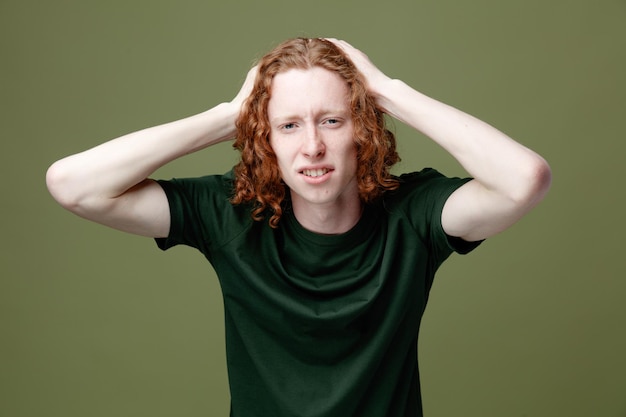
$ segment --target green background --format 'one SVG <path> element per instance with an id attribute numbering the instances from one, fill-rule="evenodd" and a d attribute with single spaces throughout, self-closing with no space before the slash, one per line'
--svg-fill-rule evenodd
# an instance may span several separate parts
<path id="1" fill-rule="evenodd" d="M 280 1 L 32 1 L 0 0 L 1 91 L 0 164 L 2 171 L 0 278 L 0 417 L 227 416 L 229 404 L 224 354 L 222 302 L 214 274 L 199 252 L 183 247 L 162 254 L 150 240 L 124 234 L 80 220 L 53 203 L 44 186 L 45 169 L 55 160 L 128 132 L 193 114 L 233 97 L 254 59 L 285 38 L 301 35 L 342 37 L 365 51 L 382 70 L 431 95 L 486 120 L 546 157 L 554 170 L 553 190 L 539 207 L 512 229 L 486 242 L 478 251 L 466 257 L 454 256 L 440 271 L 423 324 L 420 345 L 424 407 L 427 416 L 501 417 L 626 417 L 626 272 L 622 244 L 624 233 L 624 122 L 626 114 L 626 2 L 622 0 L 576 0 Z M 403 160 L 397 172 L 434 166 L 450 175 L 464 174 L 453 160 L 425 138 L 396 123 Z M 164 178 L 224 172 L 235 162 L 237 156 L 227 143 L 169 164 L 156 174 Z"/>

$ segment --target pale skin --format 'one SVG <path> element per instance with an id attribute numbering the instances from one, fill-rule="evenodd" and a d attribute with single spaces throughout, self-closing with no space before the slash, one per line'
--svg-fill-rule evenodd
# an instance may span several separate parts
<path id="1" fill-rule="evenodd" d="M 250 93 L 256 73 L 256 67 L 249 71 L 241 90 L 232 101 L 220 104 L 205 112 L 181 120 L 131 133 L 88 150 L 68 157 L 54 163 L 48 170 L 46 178 L 48 188 L 54 198 L 65 208 L 82 217 L 119 230 L 148 237 L 167 237 L 170 225 L 170 215 L 167 199 L 161 187 L 148 177 L 158 168 L 182 156 L 233 138 L 236 130 L 234 124 L 243 102 Z"/>
<path id="2" fill-rule="evenodd" d="M 366 79 L 369 90 L 374 94 L 380 107 L 388 114 L 426 135 L 450 153 L 467 171 L 474 179 L 456 190 L 447 200 L 442 213 L 442 225 L 446 233 L 470 241 L 485 239 L 503 231 L 515 223 L 543 199 L 551 184 L 551 169 L 542 157 L 488 124 L 468 114 L 421 94 L 401 81 L 389 78 L 371 63 L 367 56 L 344 41 L 332 40 L 349 56 Z"/>
<path id="3" fill-rule="evenodd" d="M 348 98 L 349 91 L 346 83 L 336 74 L 321 68 L 313 68 L 306 70 L 293 69 L 277 75 L 273 81 L 272 98 L 268 107 L 268 117 L 271 125 L 270 142 L 276 154 L 282 178 L 290 189 L 294 215 L 305 228 L 320 233 L 328 234 L 345 232 L 355 225 L 361 215 L 361 205 L 356 177 L 356 148 L 354 144 L 354 130 Z"/>
<path id="4" fill-rule="evenodd" d="M 369 89 L 385 112 L 426 135 L 450 153 L 474 179 L 456 190 L 448 199 L 442 212 L 442 225 L 447 234 L 471 241 L 487 238 L 510 227 L 542 199 L 549 188 L 551 176 L 550 168 L 543 158 L 491 126 L 461 111 L 421 94 L 401 81 L 389 78 L 370 62 L 367 56 L 344 41 L 331 40 L 348 55 L 365 78 Z M 132 133 L 56 162 L 48 169 L 47 182 L 51 194 L 64 207 L 82 217 L 123 231 L 150 237 L 166 237 L 169 231 L 170 219 L 168 202 L 161 187 L 148 178 L 156 169 L 181 156 L 233 138 L 235 133 L 234 123 L 243 102 L 250 92 L 256 72 L 253 67 L 236 97 L 207 111 L 188 118 Z M 346 112 L 347 98 L 337 75 L 318 68 L 311 70 L 291 70 L 277 75 L 268 111 L 271 127 L 270 141 L 277 155 L 283 179 L 291 188 L 295 216 L 304 227 L 319 233 L 343 233 L 354 225 L 361 216 L 361 207 L 353 175 L 354 149 L 351 143 L 352 120 Z M 280 94 L 281 88 L 299 96 L 297 107 Z"/>

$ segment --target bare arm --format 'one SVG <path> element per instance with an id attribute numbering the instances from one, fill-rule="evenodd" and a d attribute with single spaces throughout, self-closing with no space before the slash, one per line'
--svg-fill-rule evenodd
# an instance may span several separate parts
<path id="1" fill-rule="evenodd" d="M 344 50 L 363 74 L 371 91 L 384 111 L 429 137 L 449 152 L 467 171 L 475 179 L 456 190 L 447 201 L 442 212 L 442 224 L 447 234 L 471 241 L 483 239 L 505 230 L 517 221 L 542 199 L 549 188 L 551 177 L 550 168 L 543 158 L 488 124 L 459 110 L 421 94 L 401 81 L 391 79 L 375 67 L 364 54 L 343 41 L 332 40 Z"/>
<path id="2" fill-rule="evenodd" d="M 235 133 L 235 121 L 243 102 L 249 93 L 257 70 L 253 67 L 237 96 L 230 102 L 220 104 L 205 112 L 180 120 L 128 134 L 85 151 L 57 161 L 48 169 L 46 180 L 50 193 L 63 207 L 82 217 L 126 232 L 153 237 L 166 237 L 169 231 L 170 219 L 169 206 L 165 195 L 160 186 L 148 178 L 156 169 L 177 158 L 234 137 Z"/>

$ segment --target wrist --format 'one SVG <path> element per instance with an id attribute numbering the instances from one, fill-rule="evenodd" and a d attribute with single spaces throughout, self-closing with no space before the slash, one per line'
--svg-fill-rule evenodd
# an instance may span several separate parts
<path id="1" fill-rule="evenodd" d="M 403 90 L 408 86 L 398 79 L 387 78 L 381 80 L 370 87 L 370 92 L 375 98 L 378 105 L 387 113 L 393 113 L 397 103 L 403 94 Z"/>
<path id="2" fill-rule="evenodd" d="M 235 121 L 239 114 L 240 108 L 238 105 L 232 102 L 223 102 L 208 110 L 207 110 L 199 115 L 203 119 L 202 123 L 208 131 L 206 133 L 210 139 L 209 144 L 214 144 L 233 139 L 236 133 Z"/>

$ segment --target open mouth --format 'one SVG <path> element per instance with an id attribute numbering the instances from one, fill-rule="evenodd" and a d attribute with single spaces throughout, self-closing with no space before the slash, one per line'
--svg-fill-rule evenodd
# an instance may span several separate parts
<path id="1" fill-rule="evenodd" d="M 313 177 L 313 178 L 322 176 L 330 171 L 326 168 L 322 168 L 320 169 L 304 169 L 301 173 L 306 176 L 309 177 Z"/>

